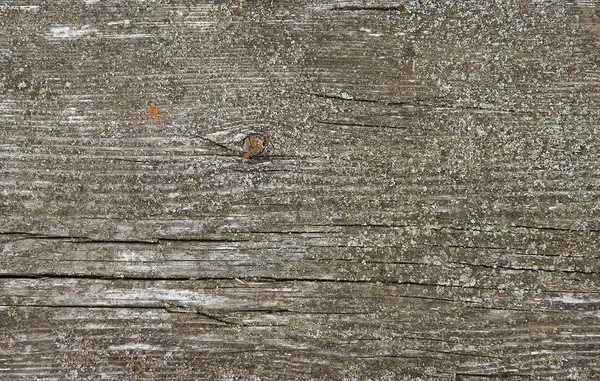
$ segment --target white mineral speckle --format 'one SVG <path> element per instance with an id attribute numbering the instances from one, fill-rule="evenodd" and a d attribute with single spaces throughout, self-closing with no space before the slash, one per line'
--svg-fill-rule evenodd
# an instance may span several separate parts
<path id="1" fill-rule="evenodd" d="M 67 26 L 63 26 L 50 28 L 50 34 L 52 38 L 57 39 L 73 39 L 80 38 L 98 31 L 96 29 L 92 28 L 88 25 L 87 25 L 80 28 L 78 28 Z"/>

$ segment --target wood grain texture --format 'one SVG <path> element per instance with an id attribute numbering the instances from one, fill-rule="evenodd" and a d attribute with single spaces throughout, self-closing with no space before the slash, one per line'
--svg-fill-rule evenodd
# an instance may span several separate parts
<path id="1" fill-rule="evenodd" d="M 30 1 L 6 1 L 0 9 L 0 380 L 254 380 L 287 379 L 592 380 L 600 377 L 600 68 L 600 12 L 596 1 L 306 1 Z M 249 134 L 261 134 L 267 141 L 264 156 L 242 158 L 242 143 Z"/>

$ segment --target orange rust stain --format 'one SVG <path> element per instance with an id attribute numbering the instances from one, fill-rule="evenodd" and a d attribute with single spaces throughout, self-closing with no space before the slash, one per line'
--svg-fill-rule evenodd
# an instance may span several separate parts
<path id="1" fill-rule="evenodd" d="M 153 104 L 150 104 L 146 106 L 146 110 L 145 111 L 147 116 L 154 118 L 160 118 L 160 116 L 161 112 L 159 111 L 158 106 L 157 106 Z"/>
<path id="2" fill-rule="evenodd" d="M 248 145 L 248 149 L 252 151 L 257 151 L 261 149 L 262 149 L 262 142 L 257 138 L 253 138 L 249 140 Z"/>
<path id="3" fill-rule="evenodd" d="M 247 158 L 256 156 L 260 154 L 264 151 L 265 145 L 265 141 L 263 137 L 259 136 L 254 136 L 250 135 L 244 139 L 242 149 L 243 154 L 243 158 Z"/>
<path id="4" fill-rule="evenodd" d="M 243 153 L 242 157 L 243 159 L 247 159 L 249 158 L 249 154 L 247 153 Z"/>

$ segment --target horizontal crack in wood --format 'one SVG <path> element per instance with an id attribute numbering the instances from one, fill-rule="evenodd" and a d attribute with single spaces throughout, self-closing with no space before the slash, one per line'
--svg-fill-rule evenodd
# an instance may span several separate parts
<path id="1" fill-rule="evenodd" d="M 345 6 L 340 6 L 331 8 L 331 10 L 336 11 L 370 11 L 385 12 L 398 11 L 403 12 L 407 9 L 403 6 L 358 6 L 349 5 Z"/>
<path id="2" fill-rule="evenodd" d="M 590 275 L 591 274 L 599 274 L 599 271 L 570 270 L 566 269 L 550 269 L 542 268 L 520 267 L 509 266 L 503 265 L 493 264 L 477 264 L 465 262 L 454 261 L 450 261 L 447 263 L 454 264 L 472 267 L 478 267 L 494 269 L 499 269 L 519 271 L 526 271 L 535 272 L 539 271 L 542 272 L 555 273 L 559 272 L 566 273 L 573 273 Z"/>
<path id="3" fill-rule="evenodd" d="M 164 242 L 229 242 L 233 243 L 240 242 L 245 242 L 249 240 L 226 239 L 204 238 L 174 238 L 168 237 L 152 238 L 147 240 L 131 239 L 124 239 L 120 240 L 110 239 L 97 239 L 84 236 L 52 235 L 48 235 L 26 232 L 20 232 L 0 232 L 0 235 L 15 236 L 20 237 L 16 240 L 32 239 L 49 240 L 67 240 L 74 243 L 91 243 L 114 244 L 146 244 L 155 245 Z"/>
<path id="4" fill-rule="evenodd" d="M 435 109 L 447 109 L 473 111 L 478 111 L 499 113 L 524 114 L 531 114 L 534 112 L 525 110 L 507 108 L 464 105 L 441 103 L 433 103 L 429 101 L 419 99 L 403 101 L 389 101 L 373 99 L 353 97 L 354 96 L 344 96 L 309 92 L 304 94 L 321 98 L 352 102 L 375 103 L 390 106 L 420 106 Z"/>
<path id="5" fill-rule="evenodd" d="M 138 281 L 177 281 L 181 282 L 190 281 L 232 281 L 236 282 L 236 288 L 245 287 L 253 287 L 245 282 L 265 282 L 272 283 L 276 282 L 329 283 L 346 283 L 378 285 L 397 286 L 443 287 L 461 289 L 492 290 L 496 290 L 496 287 L 485 287 L 465 285 L 459 285 L 440 283 L 435 283 L 408 281 L 392 281 L 384 279 L 358 279 L 340 278 L 336 279 L 328 278 L 274 277 L 188 277 L 181 276 L 163 277 L 110 276 L 81 274 L 59 274 L 55 273 L 27 274 L 6 273 L 0 275 L 0 279 L 64 279 L 113 280 Z M 405 297 L 440 300 L 444 300 L 458 302 L 457 300 L 431 297 L 415 296 L 407 296 Z M 238 280 L 244 281 L 245 284 L 240 284 Z"/>

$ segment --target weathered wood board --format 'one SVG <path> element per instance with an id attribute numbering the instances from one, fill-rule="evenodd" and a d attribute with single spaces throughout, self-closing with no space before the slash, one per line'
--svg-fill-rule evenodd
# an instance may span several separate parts
<path id="1" fill-rule="evenodd" d="M 0 380 L 253 380 L 290 379 L 591 380 L 600 378 L 600 10 L 596 1 L 385 1 L 381 0 L 203 1 L 20 1 L 0 4 Z M 265 153 L 242 158 L 242 141 L 250 134 L 260 134 L 267 144 Z"/>

